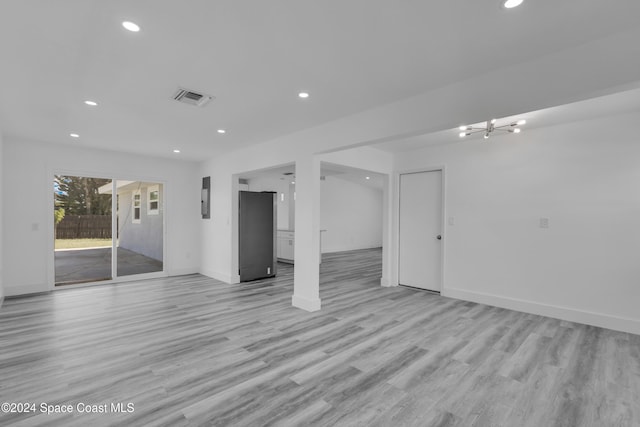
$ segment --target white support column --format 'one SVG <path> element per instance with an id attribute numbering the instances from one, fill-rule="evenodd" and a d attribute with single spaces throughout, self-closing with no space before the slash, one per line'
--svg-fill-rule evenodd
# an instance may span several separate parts
<path id="1" fill-rule="evenodd" d="M 382 269 L 381 286 L 388 287 L 398 285 L 393 279 L 393 277 L 398 277 L 393 275 L 394 267 L 393 269 L 394 260 L 393 221 L 394 220 L 393 209 L 394 204 L 393 201 L 394 190 L 393 183 L 393 175 L 389 174 L 384 178 L 383 197 L 383 224 L 382 243 L 383 247 L 382 254 Z"/>
<path id="2" fill-rule="evenodd" d="M 321 303 L 319 292 L 319 265 L 318 261 L 320 254 L 320 161 L 317 156 L 307 155 L 296 160 L 295 197 L 295 218 L 294 293 L 292 297 L 292 305 L 308 311 L 316 311 L 321 309 Z"/>
<path id="3" fill-rule="evenodd" d="M 230 217 L 226 218 L 227 226 L 230 227 L 232 248 L 231 255 L 231 270 L 229 278 L 229 283 L 240 283 L 239 264 L 239 189 L 239 177 L 236 173 L 231 176 L 231 192 L 230 196 L 231 202 L 231 206 Z"/>

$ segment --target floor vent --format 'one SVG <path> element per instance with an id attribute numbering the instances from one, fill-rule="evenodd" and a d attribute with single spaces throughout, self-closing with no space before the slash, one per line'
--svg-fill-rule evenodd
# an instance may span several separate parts
<path id="1" fill-rule="evenodd" d="M 179 88 L 172 98 L 175 100 L 186 104 L 193 105 L 198 107 L 202 107 L 212 100 L 214 96 L 212 96 L 181 88 Z"/>

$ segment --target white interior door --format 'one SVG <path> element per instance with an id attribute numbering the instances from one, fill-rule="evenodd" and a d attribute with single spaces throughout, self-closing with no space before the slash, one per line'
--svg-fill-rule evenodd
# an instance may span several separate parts
<path id="1" fill-rule="evenodd" d="M 401 174 L 399 198 L 400 205 L 399 220 L 399 284 L 439 292 L 441 288 L 442 202 L 442 170 L 425 172 Z"/>

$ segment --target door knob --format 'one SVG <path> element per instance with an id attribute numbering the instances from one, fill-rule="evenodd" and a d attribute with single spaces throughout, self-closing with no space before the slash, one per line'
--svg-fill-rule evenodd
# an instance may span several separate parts
<path id="1" fill-rule="evenodd" d="M 442 236 L 441 235 L 437 235 L 436 239 L 437 237 L 437 240 L 441 240 L 442 238 Z"/>

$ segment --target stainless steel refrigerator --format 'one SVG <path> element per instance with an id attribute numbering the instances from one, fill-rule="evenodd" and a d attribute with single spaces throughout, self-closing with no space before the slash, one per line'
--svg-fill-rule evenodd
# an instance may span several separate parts
<path id="1" fill-rule="evenodd" d="M 249 281 L 267 277 L 272 277 L 276 275 L 277 258 L 276 249 L 276 192 L 261 192 L 239 191 L 239 273 L 241 282 Z"/>

